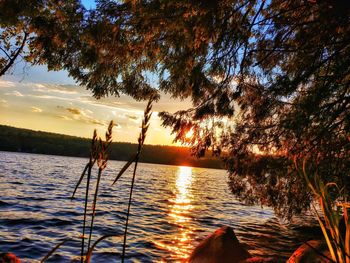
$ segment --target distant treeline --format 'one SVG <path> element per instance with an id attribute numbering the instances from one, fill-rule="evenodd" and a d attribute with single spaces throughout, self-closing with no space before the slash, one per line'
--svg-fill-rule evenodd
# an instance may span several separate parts
<path id="1" fill-rule="evenodd" d="M 90 144 L 91 140 L 89 139 L 65 135 L 18 128 L 8 126 L 0 125 L 0 151 L 7 151 L 33 153 L 82 157 L 88 157 Z M 217 168 L 222 168 L 222 164 L 220 160 L 211 156 L 198 159 L 190 155 L 189 148 L 185 147 L 150 145 L 145 145 L 143 151 L 140 162 L 161 164 L 178 165 L 184 165 L 196 167 Z M 137 144 L 118 142 L 114 142 L 111 148 L 111 159 L 126 161 L 136 152 Z"/>

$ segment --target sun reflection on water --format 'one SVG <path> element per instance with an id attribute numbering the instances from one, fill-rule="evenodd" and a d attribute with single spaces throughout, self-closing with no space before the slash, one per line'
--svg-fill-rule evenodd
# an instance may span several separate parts
<path id="1" fill-rule="evenodd" d="M 161 248 L 169 251 L 173 260 L 177 260 L 179 262 L 183 261 L 187 259 L 192 249 L 191 240 L 191 236 L 193 232 L 193 229 L 190 225 L 192 219 L 190 215 L 192 208 L 192 204 L 193 196 L 191 193 L 191 186 L 193 178 L 192 175 L 192 168 L 190 167 L 180 166 L 177 172 L 177 176 L 174 189 L 175 193 L 175 197 L 169 200 L 169 210 L 168 214 L 170 222 L 177 227 L 177 233 L 172 238 L 172 242 L 157 242 L 156 245 Z"/>

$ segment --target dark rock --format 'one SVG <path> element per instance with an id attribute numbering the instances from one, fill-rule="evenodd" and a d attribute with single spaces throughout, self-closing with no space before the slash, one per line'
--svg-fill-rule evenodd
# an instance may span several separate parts
<path id="1" fill-rule="evenodd" d="M 288 260 L 287 263 L 310 263 L 308 262 L 317 263 L 328 263 L 332 262 L 326 258 L 328 257 L 330 259 L 331 257 L 326 244 L 324 241 L 316 240 L 310 240 L 304 244 L 299 247 L 292 255 Z"/>
<path id="2" fill-rule="evenodd" d="M 12 253 L 6 252 L 8 253 L 0 253 L 0 263 L 20 263 L 20 259 L 16 257 L 17 256 Z"/>
<path id="3" fill-rule="evenodd" d="M 233 263 L 242 261 L 251 257 L 250 253 L 240 244 L 231 227 L 225 226 L 217 230 L 203 241 L 195 248 L 190 257 L 189 260 L 190 263 Z"/>

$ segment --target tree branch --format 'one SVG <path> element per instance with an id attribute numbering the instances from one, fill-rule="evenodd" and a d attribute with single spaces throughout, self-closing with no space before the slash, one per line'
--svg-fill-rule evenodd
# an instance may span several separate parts
<path id="1" fill-rule="evenodd" d="M 17 50 L 13 57 L 11 58 L 10 59 L 7 65 L 2 69 L 1 69 L 0 73 L 0 77 L 4 75 L 6 72 L 13 64 L 22 51 L 25 45 L 27 39 L 28 33 L 26 32 L 24 32 L 24 37 L 20 47 Z"/>

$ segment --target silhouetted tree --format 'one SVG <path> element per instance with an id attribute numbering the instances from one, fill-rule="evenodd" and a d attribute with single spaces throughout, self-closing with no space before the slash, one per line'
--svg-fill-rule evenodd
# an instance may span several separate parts
<path id="1" fill-rule="evenodd" d="M 117 1 L 99 0 L 95 10 L 86 14 L 84 24 L 79 29 L 67 48 L 62 50 L 59 45 L 44 45 L 40 57 L 49 64 L 50 68 L 65 68 L 79 82 L 92 90 L 96 97 L 125 93 L 139 100 L 147 97 L 158 90 L 151 84 L 156 82 L 161 90 L 179 98 L 192 98 L 193 108 L 173 113 L 161 112 L 164 125 L 172 127 L 178 140 L 187 140 L 193 147 L 194 154 L 201 157 L 209 147 L 217 154 L 223 156 L 230 174 L 230 185 L 233 193 L 247 202 L 273 206 L 279 215 L 289 216 L 308 207 L 311 198 L 301 178 L 294 169 L 293 159 L 307 159 L 324 179 L 334 181 L 349 192 L 349 176 L 350 78 L 350 2 L 345 0 L 304 1 L 280 0 L 263 1 L 237 0 L 205 1 Z M 192 140 L 184 137 L 190 128 L 194 133 Z"/>

